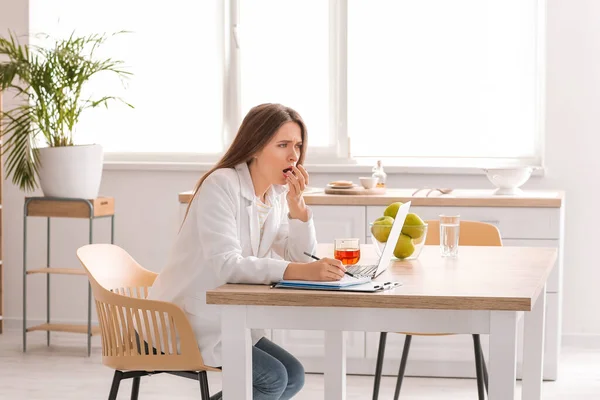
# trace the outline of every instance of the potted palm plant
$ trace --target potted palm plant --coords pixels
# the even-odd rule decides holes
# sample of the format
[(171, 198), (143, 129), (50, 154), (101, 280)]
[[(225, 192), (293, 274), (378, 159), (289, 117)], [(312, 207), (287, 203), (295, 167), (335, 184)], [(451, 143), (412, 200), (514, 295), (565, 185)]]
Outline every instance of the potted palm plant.
[(6, 177), (12, 176), (12, 182), (23, 190), (30, 191), (38, 187), (38, 180), (45, 196), (60, 197), (95, 198), (98, 194), (102, 174), (103, 150), (100, 144), (76, 145), (73, 139), (77, 123), (84, 111), (101, 106), (107, 107), (111, 101), (120, 101), (133, 107), (118, 97), (106, 96), (91, 98), (84, 96), (86, 86), (92, 78), (101, 73), (109, 73), (124, 82), (132, 74), (124, 69), (123, 62), (109, 58), (97, 59), (95, 52), (111, 35), (71, 36), (65, 39), (54, 40), (50, 46), (20, 44), (15, 35), (11, 32), (8, 38), (0, 37), (0, 91), (11, 90), (19, 99), (19, 103), (14, 107), (1, 113), (3, 144), (2, 154), (6, 156)]

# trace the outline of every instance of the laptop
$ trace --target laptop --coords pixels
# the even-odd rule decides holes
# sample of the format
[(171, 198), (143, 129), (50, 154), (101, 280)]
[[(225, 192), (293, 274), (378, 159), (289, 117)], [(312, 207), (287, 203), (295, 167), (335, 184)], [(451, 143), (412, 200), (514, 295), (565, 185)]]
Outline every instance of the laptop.
[(351, 273), (357, 278), (366, 277), (370, 277), (373, 279), (383, 273), (388, 267), (391, 260), (394, 249), (399, 238), (406, 218), (409, 212), (411, 202), (409, 201), (400, 206), (393, 224), (391, 230), (390, 234), (380, 257), (378, 264), (374, 265), (363, 265), (357, 264), (346, 267), (347, 271)]

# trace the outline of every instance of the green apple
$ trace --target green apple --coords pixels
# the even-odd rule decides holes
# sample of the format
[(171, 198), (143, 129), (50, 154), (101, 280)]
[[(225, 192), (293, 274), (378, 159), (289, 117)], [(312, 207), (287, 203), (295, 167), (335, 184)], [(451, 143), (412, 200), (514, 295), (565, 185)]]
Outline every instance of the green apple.
[(377, 241), (384, 243), (387, 242), (392, 226), (394, 222), (394, 218), (386, 216), (375, 219), (371, 228), (371, 232)]
[(401, 202), (394, 202), (387, 207), (384, 212), (384, 216), (388, 216), (393, 218), (397, 218), (396, 217), (398, 210), (403, 203)]
[(409, 213), (406, 218), (402, 229), (402, 233), (414, 239), (420, 238), (425, 232), (425, 224), (423, 220), (417, 215), (413, 213)]
[(394, 251), (394, 256), (400, 259), (406, 258), (412, 255), (415, 249), (414, 245), (412, 241), (411, 237), (407, 236), (408, 235), (401, 234), (396, 244)]

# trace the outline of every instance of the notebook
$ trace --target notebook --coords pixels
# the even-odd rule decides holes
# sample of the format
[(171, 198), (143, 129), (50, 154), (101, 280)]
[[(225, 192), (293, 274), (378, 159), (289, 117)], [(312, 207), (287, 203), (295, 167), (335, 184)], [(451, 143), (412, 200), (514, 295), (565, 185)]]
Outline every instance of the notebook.
[[(331, 283), (329, 282), (320, 282), (307, 284), (307, 281), (299, 281), (303, 284), (282, 284), (283, 281), (278, 283), (273, 286), (274, 288), (287, 289), (323, 290), (332, 291), (359, 292), (376, 292), (391, 289), (400, 286), (401, 282), (380, 282), (368, 280), (369, 281), (363, 283), (346, 285), (342, 286), (328, 285), (322, 283)], [(363, 279), (370, 279), (368, 278), (360, 278)]]

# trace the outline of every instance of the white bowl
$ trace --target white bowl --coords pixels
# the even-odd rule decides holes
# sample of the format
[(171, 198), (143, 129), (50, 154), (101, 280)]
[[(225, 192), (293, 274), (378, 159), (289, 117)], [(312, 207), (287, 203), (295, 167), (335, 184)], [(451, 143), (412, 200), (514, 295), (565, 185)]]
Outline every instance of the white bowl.
[(518, 188), (521, 186), (529, 179), (534, 169), (533, 167), (514, 167), (512, 168), (494, 168), (484, 169), (487, 175), (487, 178), (498, 188), (494, 193), (498, 195), (513, 195), (523, 192)]
[(377, 183), (378, 179), (379, 178), (369, 177), (359, 177), (360, 182), (362, 186), (366, 189), (370, 189), (375, 187)]

